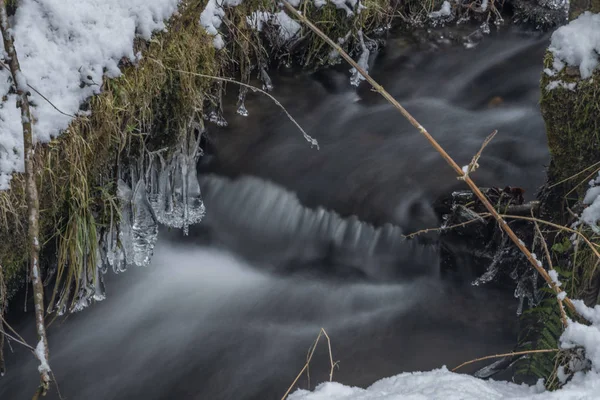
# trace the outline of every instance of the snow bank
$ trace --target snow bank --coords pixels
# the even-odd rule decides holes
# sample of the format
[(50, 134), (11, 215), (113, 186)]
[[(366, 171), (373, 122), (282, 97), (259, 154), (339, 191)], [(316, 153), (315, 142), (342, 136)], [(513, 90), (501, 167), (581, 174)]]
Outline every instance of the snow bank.
[(600, 399), (600, 304), (590, 309), (581, 301), (575, 299), (573, 302), (579, 314), (591, 322), (590, 326), (570, 321), (561, 338), (561, 347), (566, 349), (576, 347), (583, 347), (591, 364), (591, 370), (587, 372), (576, 372), (571, 380), (559, 390), (552, 392), (546, 391), (541, 383), (535, 386), (517, 385), (513, 383), (478, 379), (471, 376), (451, 372), (445, 367), (427, 372), (405, 373), (378, 381), (366, 389), (345, 386), (334, 382), (321, 383), (314, 391), (298, 390), (290, 395), (289, 400), (451, 400), (511, 399), (534, 400)]
[[(62, 114), (32, 89), (31, 98), (35, 106), (32, 110), (35, 119), (34, 132), (36, 142), (47, 142), (67, 128), (73, 116), (78, 113), (81, 103), (91, 96), (99, 93), (103, 75), (114, 77), (121, 75), (118, 64), (123, 57), (136, 61), (132, 43), (137, 35), (149, 40), (152, 32), (165, 29), (164, 21), (176, 12), (180, 0), (22, 0), (12, 21), (16, 49), (26, 82), (48, 99), (54, 106), (67, 115)], [(0, 190), (8, 188), (11, 173), (23, 171), (23, 149), (20, 113), (16, 106), (16, 96), (10, 94), (0, 107)], [(3, 69), (0, 73), (0, 97), (6, 95), (10, 89), (9, 72)]]
[(468, 375), (453, 373), (444, 368), (426, 372), (405, 373), (390, 378), (382, 379), (366, 389), (345, 386), (334, 382), (321, 383), (313, 392), (299, 390), (289, 395), (289, 400), (483, 400), (509, 399), (532, 400), (569, 400), (598, 399), (600, 391), (600, 375), (594, 371), (587, 374), (579, 373), (560, 390), (553, 392), (544, 391), (543, 385), (529, 386), (490, 380), (485, 381)]
[(593, 14), (589, 12), (585, 12), (567, 25), (558, 29), (552, 34), (551, 43), (549, 50), (553, 53), (555, 60), (554, 65), (554, 69), (558, 71), (562, 70), (566, 64), (574, 67), (579, 67), (581, 77), (585, 79), (589, 78), (598, 65), (598, 54), (600, 54), (600, 14)]

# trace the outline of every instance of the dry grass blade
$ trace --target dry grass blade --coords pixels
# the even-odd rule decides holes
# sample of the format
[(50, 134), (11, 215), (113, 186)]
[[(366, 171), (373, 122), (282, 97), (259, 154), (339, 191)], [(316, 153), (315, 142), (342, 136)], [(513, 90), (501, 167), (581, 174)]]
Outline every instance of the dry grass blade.
[(311, 361), (317, 346), (321, 337), (324, 335), (327, 341), (329, 354), (330, 364), (330, 368), (329, 381), (333, 381), (333, 372), (335, 368), (338, 363), (333, 361), (330, 337), (322, 327), (319, 333), (313, 344), (309, 349), (306, 363), (296, 377), (283, 396), (281, 400), (285, 400), (300, 378), (304, 372), (308, 370)]
[(450, 371), (454, 372), (463, 367), (467, 365), (473, 364), (473, 363), (490, 359), (505, 357), (510, 356), (525, 355), (529, 354), (544, 353), (556, 352), (561, 351), (558, 349), (544, 349), (540, 350), (529, 350), (525, 351), (513, 352), (501, 354), (491, 355), (467, 361), (459, 365)]
[[(333, 48), (353, 67), (359, 72), (372, 87), (404, 116), (426, 139), (443, 158), (456, 173), (469, 187), (499, 224), (501, 228), (526, 257), (531, 265), (542, 277), (546, 282), (550, 288), (558, 294), (562, 291), (554, 283), (544, 268), (538, 265), (537, 260), (518, 237), (502, 217), (471, 178), (462, 169), (421, 124), (396, 100), (380, 85), (369, 75), (339, 46), (285, 0), (282, 0), (284, 7), (296, 18), (307, 26)], [(572, 301), (566, 296), (563, 301), (574, 314), (578, 314)]]
[(501, 214), (502, 218), (517, 219), (525, 220), (535, 222), (553, 227), (560, 230), (571, 233), (576, 235), (584, 241), (597, 258), (600, 264), (600, 253), (597, 248), (597, 245), (593, 244), (585, 235), (578, 231), (574, 229), (564, 226), (547, 221), (538, 218), (507, 214)]

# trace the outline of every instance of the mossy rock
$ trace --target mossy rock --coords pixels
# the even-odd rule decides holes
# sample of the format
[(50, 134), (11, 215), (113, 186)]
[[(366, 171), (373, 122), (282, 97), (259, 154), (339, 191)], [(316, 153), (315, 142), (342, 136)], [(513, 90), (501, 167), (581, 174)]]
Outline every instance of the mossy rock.
[[(548, 176), (553, 185), (557, 185), (559, 189), (554, 191), (554, 195), (558, 196), (567, 201), (576, 201), (581, 199), (587, 189), (588, 176), (594, 170), (586, 171), (590, 166), (600, 161), (600, 71), (596, 70), (592, 77), (588, 79), (581, 79), (578, 68), (567, 67), (553, 77), (543, 73), (541, 81), (541, 109), (546, 126), (549, 148), (551, 155), (551, 164), (548, 171)], [(544, 68), (552, 69), (553, 57), (552, 53), (548, 52), (544, 60)], [(571, 91), (568, 85), (576, 85)]]
[(594, 13), (600, 13), (600, 0), (570, 0), (569, 11), (569, 20), (573, 20), (586, 11), (590, 11)]

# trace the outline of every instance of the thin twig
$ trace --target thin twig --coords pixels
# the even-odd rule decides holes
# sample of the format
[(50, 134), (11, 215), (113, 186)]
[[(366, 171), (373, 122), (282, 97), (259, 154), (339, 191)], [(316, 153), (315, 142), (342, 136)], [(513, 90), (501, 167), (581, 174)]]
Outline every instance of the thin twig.
[(168, 67), (159, 60), (148, 58), (164, 68), (176, 72), (218, 81), (231, 83), (248, 88), (254, 92), (258, 92), (270, 98), (277, 106), (281, 108), (288, 118), (301, 132), (306, 140), (313, 146), (319, 149), (318, 141), (305, 132), (303, 128), (299, 124), (276, 98), (269, 93), (257, 87), (232, 79), (233, 78), (220, 77), (198, 73), (190, 71), (186, 71)]
[[(443, 158), (456, 173), (460, 177), (461, 177), (483, 204), (488, 211), (495, 219), (503, 230), (526, 257), (531, 265), (542, 277), (546, 282), (550, 288), (558, 294), (562, 291), (557, 287), (544, 268), (539, 266), (536, 259), (501, 216), (475, 183), (433, 137), (403, 106), (369, 75), (338, 45), (292, 6), (286, 0), (282, 0), (283, 5), (289, 12), (312, 30), (333, 48), (370, 83), (373, 88), (402, 114), (426, 139)], [(578, 314), (572, 301), (568, 297), (564, 297), (564, 301), (567, 306), (574, 314)]]
[(477, 362), (495, 358), (500, 358), (502, 357), (513, 356), (531, 354), (542, 353), (557, 352), (561, 349), (543, 349), (541, 350), (529, 350), (525, 351), (513, 352), (501, 354), (491, 355), (479, 358), (465, 362), (456, 367), (451, 370), (453, 372), (467, 365)]
[(442, 232), (448, 230), (450, 230), (468, 225), (475, 222), (485, 222), (480, 219), (475, 218), (464, 222), (448, 226), (444, 226), (435, 228), (429, 228), (420, 230), (407, 235), (402, 235), (406, 238), (412, 238), (418, 235), (425, 234), (425, 233), (437, 231)]
[(308, 369), (318, 343), (321, 337), (325, 336), (328, 344), (329, 356), (331, 365), (330, 374), (330, 381), (334, 380), (333, 379), (333, 373), (335, 366), (339, 363), (333, 361), (330, 338), (324, 329), (322, 327), (316, 339), (313, 344), (309, 349), (307, 360), (305, 364), (283, 396), (281, 400), (285, 400), (300, 378), (304, 372)]
[(25, 339), (13, 328), (12, 328), (4, 318), (3, 316), (0, 316), (0, 325), (3, 324), (17, 337), (9, 336), (9, 334), (5, 332), (5, 335), (17, 343), (20, 344), (33, 351), (35, 351), (34, 347), (26, 343)]
[[(551, 256), (545, 239), (543, 235), (539, 226), (538, 222), (534, 220), (534, 224), (536, 232), (539, 237), (543, 247), (549, 270), (554, 270)], [(568, 325), (566, 313), (561, 299), (557, 296), (557, 300), (561, 316), (562, 324), (565, 329)], [(534, 218), (533, 213), (532, 214), (532, 218)]]
[[(479, 150), (475, 155), (472, 160), (467, 167), (465, 171), (463, 166), (463, 171), (465, 175), (467, 175), (479, 168), (478, 162), (481, 156), (483, 151), (488, 144), (493, 140), (498, 131), (494, 130), (484, 141), (481, 146)], [(464, 177), (457, 178), (463, 180)]]
[(35, 348), (25, 342), (22, 341), (6, 332), (4, 332), (4, 335), (10, 340), (25, 347), (29, 350), (35, 353)]

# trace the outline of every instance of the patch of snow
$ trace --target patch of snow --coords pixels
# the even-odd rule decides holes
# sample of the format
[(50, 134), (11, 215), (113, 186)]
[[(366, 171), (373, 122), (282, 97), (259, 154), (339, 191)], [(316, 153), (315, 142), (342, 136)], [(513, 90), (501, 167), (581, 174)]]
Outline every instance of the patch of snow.
[(567, 83), (561, 80), (554, 80), (547, 84), (545, 88), (546, 90), (551, 91), (555, 89), (560, 87), (561, 88), (569, 90), (574, 91), (577, 85), (577, 82), (575, 82)]
[(451, 5), (449, 1), (444, 1), (440, 9), (436, 11), (431, 12), (428, 16), (433, 19), (443, 18), (451, 16), (452, 12), (452, 10)]
[(483, 11), (487, 11), (488, 7), (489, 0), (482, 0), (481, 3), (481, 10)]
[(290, 17), (284, 11), (280, 11), (274, 15), (274, 23), (280, 27), (279, 32), (280, 38), (285, 42), (289, 41), (297, 36), (301, 29), (301, 25)]
[(46, 358), (46, 348), (44, 343), (43, 340), (39, 340), (39, 341), (35, 349), (35, 354), (39, 361), (40, 361), (40, 365), (38, 367), (38, 371), (41, 373), (50, 373), (50, 368)]
[(562, 284), (559, 279), (559, 277), (557, 271), (553, 269), (552, 269), (548, 271), (548, 273), (554, 284), (558, 287), (560, 287)]
[(579, 67), (581, 78), (586, 79), (590, 77), (598, 65), (598, 55), (600, 52), (600, 14), (593, 14), (589, 12), (585, 12), (567, 25), (561, 27), (552, 34), (549, 50), (553, 53), (555, 60), (554, 70), (561, 71), (565, 64), (575, 67)]
[(242, 0), (209, 0), (206, 5), (200, 16), (200, 23), (208, 33), (213, 36), (213, 44), (216, 49), (222, 49), (225, 44), (222, 36), (218, 29), (219, 29), (222, 23), (222, 19), (225, 15), (224, 6), (232, 7), (239, 6), (242, 2)]
[(583, 204), (588, 205), (592, 204), (600, 194), (600, 186), (592, 186), (587, 191), (583, 201)]
[(280, 29), (278, 31), (280, 44), (288, 42), (297, 37), (301, 29), (301, 25), (282, 10), (276, 13), (271, 13), (260, 11), (256, 11), (246, 18), (248, 23), (253, 29), (261, 32), (265, 24), (271, 24), (276, 26)]
[(580, 220), (590, 226), (596, 233), (600, 233), (600, 229), (597, 224), (600, 219), (600, 186), (596, 186), (600, 177), (600, 172), (596, 180), (590, 181), (590, 187), (586, 193), (583, 202), (584, 204), (588, 205), (583, 211), (581, 215)]
[[(121, 74), (118, 64), (123, 57), (134, 61), (133, 41), (137, 35), (148, 40), (154, 31), (166, 29), (164, 22), (176, 12), (180, 0), (43, 0), (21, 0), (12, 21), (12, 31), (22, 71), (16, 83), (20, 88), (31, 92), (31, 99), (35, 105), (32, 109), (34, 120), (34, 142), (48, 142), (67, 128), (72, 119), (71, 115), (78, 114), (80, 105), (90, 97), (99, 93), (103, 75), (115, 77)], [(12, 172), (24, 172), (22, 130), (20, 111), (16, 106), (16, 95), (8, 93), (11, 85), (9, 71), (5, 69), (0, 72), (0, 97), (6, 95), (6, 99), (0, 107), (0, 190), (8, 188)], [(29, 85), (36, 89), (66, 115), (62, 114), (33, 90), (29, 90)]]
[(567, 297), (567, 296), (566, 292), (562, 291), (557, 295), (557, 298), (562, 301)]

